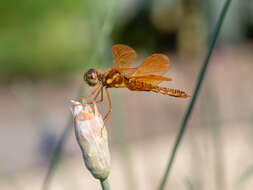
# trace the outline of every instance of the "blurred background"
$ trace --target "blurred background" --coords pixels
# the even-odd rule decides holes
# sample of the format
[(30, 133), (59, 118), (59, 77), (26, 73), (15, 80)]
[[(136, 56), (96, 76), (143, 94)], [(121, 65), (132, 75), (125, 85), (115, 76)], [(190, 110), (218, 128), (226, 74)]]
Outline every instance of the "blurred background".
[[(170, 69), (166, 75), (172, 77), (173, 81), (169, 83), (161, 83), (164, 87), (181, 89), (192, 95), (200, 68), (204, 59), (209, 40), (225, 0), (110, 0), (106, 1), (90, 0), (23, 1), (5, 1), (1, 3), (0, 12), (0, 138), (0, 186), (2, 190), (9, 189), (41, 189), (53, 150), (71, 117), (70, 112), (70, 100), (79, 96), (88, 94), (91, 89), (83, 82), (83, 73), (92, 67), (102, 71), (113, 66), (111, 48), (113, 44), (119, 43), (128, 45), (134, 48), (138, 54), (137, 64), (153, 53), (163, 53), (169, 56), (171, 61)], [(253, 103), (252, 99), (253, 83), (253, 1), (245, 0), (232, 2), (211, 60), (202, 88), (172, 170), (166, 189), (217, 190), (245, 189), (249, 190), (253, 188)], [(129, 190), (145, 189), (150, 190), (158, 187), (182, 120), (191, 98), (179, 99), (147, 92), (132, 92), (125, 89), (110, 89), (113, 109), (112, 117), (107, 127), (109, 132), (112, 163), (112, 169), (109, 181), (112, 189)], [(50, 189), (100, 189), (99, 182), (93, 178), (83, 164), (81, 154), (72, 129), (68, 134), (59, 165), (55, 169), (50, 185)], [(107, 100), (99, 108), (104, 114), (108, 108)], [(85, 90), (79, 95), (80, 88)]]

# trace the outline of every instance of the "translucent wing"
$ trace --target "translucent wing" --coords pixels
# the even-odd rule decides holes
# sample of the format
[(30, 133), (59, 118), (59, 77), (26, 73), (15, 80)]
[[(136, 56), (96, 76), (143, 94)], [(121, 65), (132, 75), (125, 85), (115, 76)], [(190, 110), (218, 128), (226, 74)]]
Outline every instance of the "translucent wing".
[(113, 56), (114, 64), (115, 67), (129, 67), (136, 58), (136, 54), (135, 50), (134, 50), (130, 47), (126, 45), (117, 44), (112, 47)]
[(142, 76), (155, 75), (159, 76), (162, 75), (168, 70), (169, 66), (169, 59), (166, 55), (160, 54), (154, 54), (145, 59), (143, 63), (136, 68), (138, 69), (134, 71), (129, 74), (129, 76), (135, 77), (138, 76)]
[(166, 77), (153, 75), (149, 75), (147, 76), (143, 76), (131, 77), (131, 79), (135, 79), (135, 80), (150, 84), (155, 85), (160, 84), (158, 83), (166, 81), (170, 81), (173, 79)]
[(173, 79), (161, 76), (162, 75), (168, 70), (169, 66), (169, 59), (166, 55), (160, 54), (154, 54), (145, 59), (144, 62), (136, 68), (136, 70), (129, 73), (128, 76), (137, 80), (140, 81), (154, 85), (156, 85), (164, 81), (169, 81)]

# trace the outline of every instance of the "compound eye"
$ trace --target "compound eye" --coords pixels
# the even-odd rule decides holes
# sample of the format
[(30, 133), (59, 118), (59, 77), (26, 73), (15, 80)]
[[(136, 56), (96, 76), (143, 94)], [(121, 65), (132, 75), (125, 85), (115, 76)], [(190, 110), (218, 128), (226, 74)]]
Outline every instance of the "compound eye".
[(91, 75), (91, 79), (96, 79), (97, 77), (96, 73), (94, 72), (92, 72)]
[(95, 79), (91, 79), (87, 81), (90, 86), (94, 86), (99, 82)]
[(84, 79), (87, 83), (89, 86), (95, 86), (98, 82), (98, 78), (97, 73), (95, 69), (90, 69), (86, 74), (85, 72)]

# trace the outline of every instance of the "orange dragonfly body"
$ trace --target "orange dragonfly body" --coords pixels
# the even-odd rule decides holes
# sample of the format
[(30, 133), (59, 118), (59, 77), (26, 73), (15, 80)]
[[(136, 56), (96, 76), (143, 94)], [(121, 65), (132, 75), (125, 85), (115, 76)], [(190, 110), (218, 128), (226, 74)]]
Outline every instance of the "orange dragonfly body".
[[(130, 68), (130, 66), (136, 58), (136, 53), (133, 49), (128, 46), (119, 44), (112, 47), (114, 66), (103, 73), (99, 72), (95, 69), (91, 69), (84, 74), (84, 81), (86, 81), (89, 86), (98, 86), (88, 96), (80, 97), (78, 100), (80, 101), (89, 97), (95, 94), (93, 100), (86, 103), (90, 104), (94, 102), (103, 102), (103, 93), (104, 87), (107, 96), (110, 108), (104, 119), (105, 126), (112, 111), (111, 101), (107, 88), (127, 88), (132, 91), (150, 91), (167, 95), (180, 98), (186, 98), (189, 96), (184, 92), (180, 90), (162, 87), (158, 86), (159, 83), (165, 81), (170, 81), (173, 79), (161, 76), (169, 69), (169, 59), (166, 55), (160, 54), (154, 54), (150, 56), (143, 61), (138, 67), (134, 68)], [(97, 101), (97, 97), (101, 94), (101, 99)]]

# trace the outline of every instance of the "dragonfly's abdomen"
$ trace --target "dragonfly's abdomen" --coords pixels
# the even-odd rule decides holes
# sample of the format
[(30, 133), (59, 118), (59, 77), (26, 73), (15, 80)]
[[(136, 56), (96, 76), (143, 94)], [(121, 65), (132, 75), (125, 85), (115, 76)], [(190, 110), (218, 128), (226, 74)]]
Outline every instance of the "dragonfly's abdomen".
[(166, 95), (167, 95), (175, 97), (186, 98), (190, 96), (184, 92), (180, 90), (168, 88), (156, 86), (154, 86), (150, 83), (146, 83), (146, 82), (133, 79), (129, 79), (126, 84), (127, 88), (134, 91), (151, 91), (156, 93), (160, 93)]
[(180, 90), (168, 88), (156, 86), (153, 86), (152, 84), (144, 82), (145, 81), (140, 81), (133, 79), (129, 79), (127, 85), (128, 89), (135, 91), (151, 91), (156, 93), (160, 93), (162, 94), (171, 96), (185, 98), (190, 96), (186, 94), (186, 93)]
[(126, 84), (128, 89), (135, 91), (151, 91), (153, 87), (151, 84), (143, 82), (144, 81), (139, 81), (135, 79), (128, 79), (127, 81), (126, 79)]
[(162, 87), (156, 86), (154, 87), (153, 87), (151, 91), (158, 93), (162, 93), (161, 94), (177, 97), (184, 98), (186, 98), (190, 96), (184, 92), (180, 90), (169, 88)]

